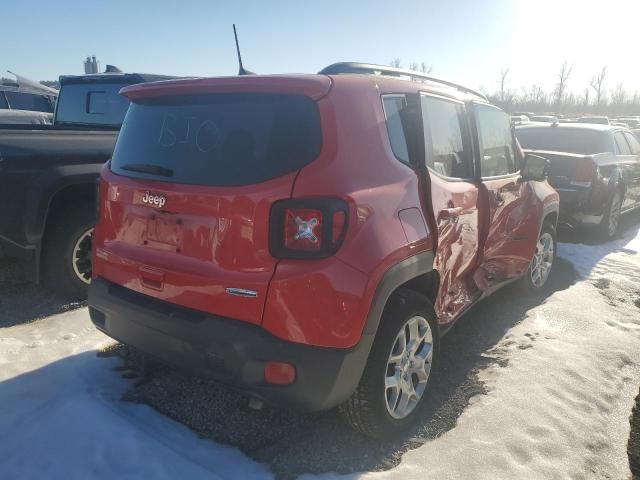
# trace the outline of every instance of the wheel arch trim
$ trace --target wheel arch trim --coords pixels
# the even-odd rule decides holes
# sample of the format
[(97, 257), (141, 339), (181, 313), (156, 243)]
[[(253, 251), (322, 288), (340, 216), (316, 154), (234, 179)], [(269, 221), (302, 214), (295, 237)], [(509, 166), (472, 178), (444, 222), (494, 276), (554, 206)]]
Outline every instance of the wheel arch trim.
[(433, 271), (434, 255), (433, 251), (422, 251), (397, 263), (388, 269), (383, 275), (376, 288), (362, 334), (362, 336), (369, 335), (375, 336), (378, 330), (384, 309), (387, 304), (390, 297), (397, 288), (411, 280), (429, 272)]

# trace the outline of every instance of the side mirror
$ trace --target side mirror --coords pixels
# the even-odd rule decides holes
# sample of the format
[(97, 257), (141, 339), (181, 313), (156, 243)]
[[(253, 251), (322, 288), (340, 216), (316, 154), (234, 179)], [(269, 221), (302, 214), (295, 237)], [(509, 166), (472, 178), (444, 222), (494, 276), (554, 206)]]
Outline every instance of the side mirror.
[(550, 162), (546, 158), (532, 154), (526, 154), (524, 158), (523, 165), (521, 172), (522, 181), (544, 181), (548, 175), (550, 167)]

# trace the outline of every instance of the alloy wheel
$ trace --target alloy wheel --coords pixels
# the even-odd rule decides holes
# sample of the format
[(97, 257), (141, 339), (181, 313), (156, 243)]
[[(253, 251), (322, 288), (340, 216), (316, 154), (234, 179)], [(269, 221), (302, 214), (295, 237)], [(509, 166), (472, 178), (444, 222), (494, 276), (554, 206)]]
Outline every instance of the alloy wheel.
[(540, 237), (536, 247), (536, 251), (532, 260), (531, 270), (530, 268), (531, 281), (534, 286), (540, 288), (546, 283), (554, 261), (554, 243), (552, 235), (547, 232), (543, 232)]
[(91, 280), (91, 258), (92, 238), (94, 229), (92, 228), (82, 234), (77, 241), (72, 252), (72, 261), (73, 269), (77, 277), (85, 284), (89, 284)]
[(417, 406), (425, 391), (431, 368), (433, 352), (433, 334), (427, 320), (421, 316), (414, 316), (409, 319), (400, 330), (395, 340), (387, 361), (385, 384), (385, 403), (389, 414), (396, 419), (402, 419), (411, 414)]

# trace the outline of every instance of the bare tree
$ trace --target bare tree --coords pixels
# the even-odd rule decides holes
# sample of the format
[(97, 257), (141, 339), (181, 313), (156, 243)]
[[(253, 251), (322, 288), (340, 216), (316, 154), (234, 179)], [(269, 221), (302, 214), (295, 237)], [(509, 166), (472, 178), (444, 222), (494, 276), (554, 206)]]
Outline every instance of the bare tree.
[(566, 59), (561, 66), (560, 70), (557, 77), (558, 81), (556, 85), (555, 98), (556, 112), (562, 104), (567, 89), (568, 79), (569, 79), (573, 69), (573, 65), (570, 65)]
[(583, 100), (583, 103), (584, 107), (588, 107), (590, 103), (590, 91), (588, 87), (585, 89)]
[(533, 99), (535, 104), (539, 105), (543, 104), (545, 99), (545, 95), (543, 91), (541, 86), (537, 85), (533, 85), (532, 89)]
[(611, 103), (616, 106), (621, 106), (625, 101), (627, 95), (622, 83), (619, 83), (616, 87), (611, 93)]
[(433, 69), (433, 65), (429, 64), (428, 66), (423, 60), (420, 65), (420, 71), (423, 73), (431, 73)]
[(501, 102), (505, 103), (505, 96), (506, 76), (507, 78), (509, 72), (509, 68), (504, 68), (501, 70), (500, 77), (500, 96)]
[(418, 64), (417, 62), (413, 62), (409, 64), (409, 69), (413, 71), (418, 71)]
[(590, 86), (594, 89), (596, 97), (595, 100), (596, 104), (596, 108), (599, 109), (601, 102), (603, 98), (604, 88), (604, 82), (608, 72), (606, 64), (598, 74), (593, 77), (590, 82)]
[(397, 68), (401, 68), (401, 61), (399, 58), (395, 58), (391, 60), (390, 65), (392, 67)]

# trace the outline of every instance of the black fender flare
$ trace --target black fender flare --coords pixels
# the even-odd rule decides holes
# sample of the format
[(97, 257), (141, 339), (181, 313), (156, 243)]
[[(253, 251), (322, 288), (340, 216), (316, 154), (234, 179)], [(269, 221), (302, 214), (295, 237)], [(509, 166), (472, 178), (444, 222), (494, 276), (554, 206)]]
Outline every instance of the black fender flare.
[(55, 195), (67, 187), (75, 185), (94, 185), (98, 177), (103, 164), (98, 163), (94, 164), (83, 164), (58, 166), (45, 170), (35, 177), (28, 186), (27, 203), (24, 210), (26, 215), (25, 222), (27, 239), (29, 244), (34, 245), (39, 249), (43, 236), (52, 200)]
[(423, 251), (405, 259), (394, 265), (385, 272), (378, 283), (361, 336), (373, 336), (377, 333), (380, 321), (385, 307), (390, 297), (398, 287), (415, 278), (426, 273), (433, 271), (434, 257), (433, 251)]
[(557, 229), (557, 225), (559, 218), (559, 200), (558, 202), (550, 203), (546, 205), (543, 205), (540, 222), (538, 230), (538, 237), (539, 237), (546, 218), (550, 215), (555, 215), (555, 221), (553, 225), (553, 229)]
[(360, 339), (356, 345), (351, 348), (348, 372), (336, 379), (335, 385), (336, 397), (340, 402), (346, 400), (356, 388), (361, 378), (369, 358), (382, 316), (385, 307), (389, 299), (395, 290), (406, 282), (423, 274), (433, 271), (434, 253), (430, 251), (424, 251), (411, 256), (395, 264), (384, 273), (376, 288)]

